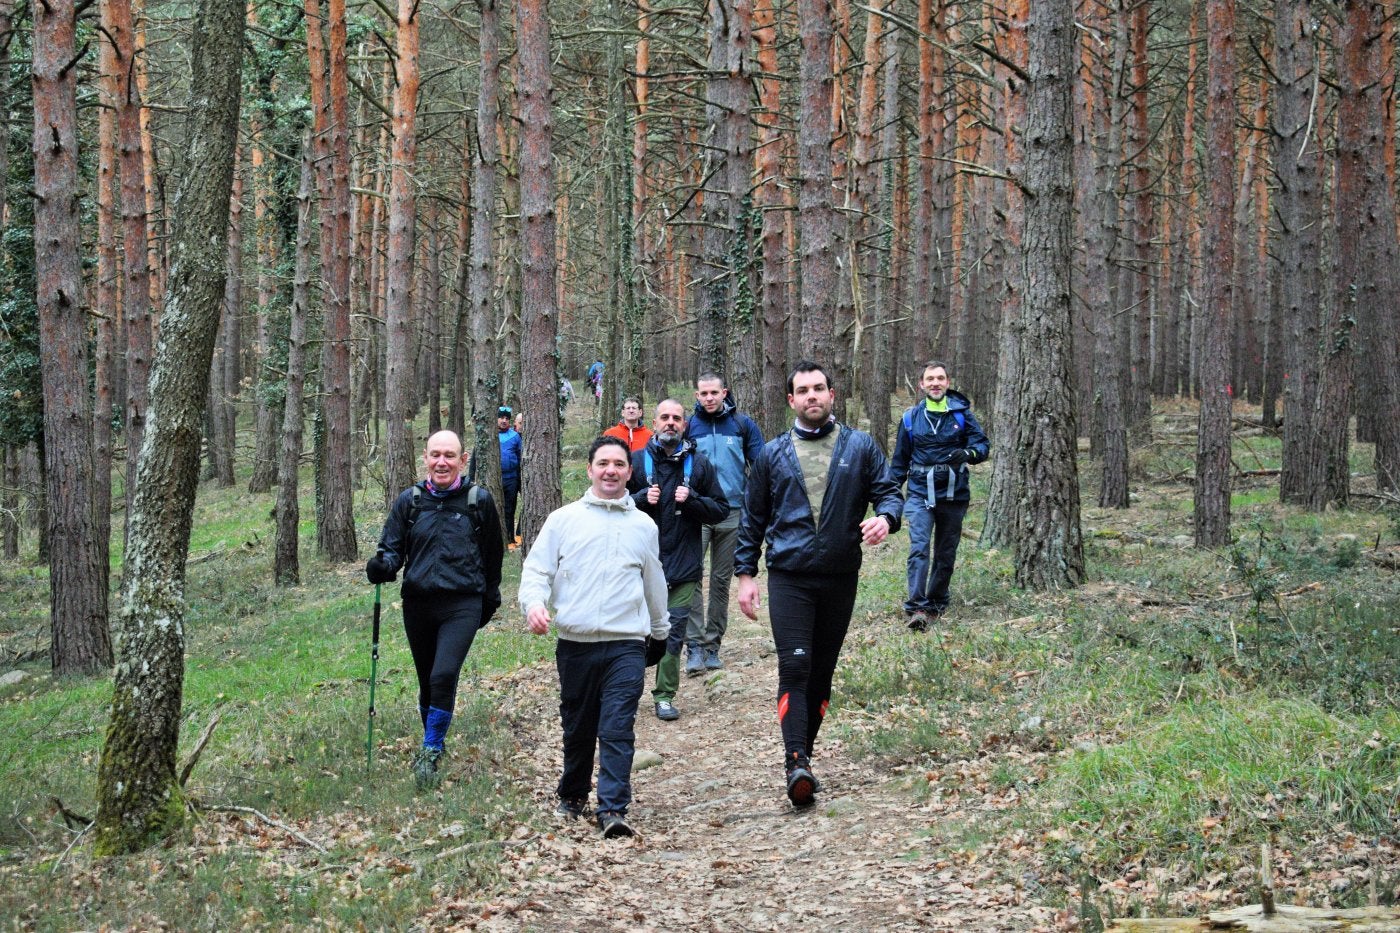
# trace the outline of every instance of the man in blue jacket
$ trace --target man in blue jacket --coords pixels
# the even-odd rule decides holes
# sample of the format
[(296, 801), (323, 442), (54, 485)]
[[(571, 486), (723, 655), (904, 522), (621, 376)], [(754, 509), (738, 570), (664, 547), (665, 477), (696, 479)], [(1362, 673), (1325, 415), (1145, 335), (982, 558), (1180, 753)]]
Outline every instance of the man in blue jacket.
[(910, 548), (907, 564), (907, 599), (903, 606), (908, 627), (921, 632), (945, 612), (949, 603), (949, 588), (964, 519), (970, 500), (968, 465), (986, 460), (990, 443), (971, 411), (968, 398), (951, 389), (947, 366), (935, 360), (925, 364), (920, 384), (927, 397), (902, 415), (891, 465), (896, 484), (909, 486), (903, 514), (910, 531)]
[[(755, 577), (765, 540), (767, 545), (769, 615), (778, 657), (777, 711), (783, 738), (787, 796), (795, 807), (811, 806), (819, 786), (809, 764), (814, 742), (829, 702), (835, 666), (852, 616), (862, 555), (861, 545), (874, 546), (898, 529), (903, 502), (883, 454), (870, 435), (836, 422), (832, 415), (835, 393), (823, 365), (803, 360), (788, 377), (788, 403), (797, 416), (792, 429), (767, 443), (750, 472), (742, 513), (735, 566), (741, 612), (756, 621), (760, 599)], [(876, 515), (865, 519), (867, 507), (872, 507)]]
[(691, 601), (686, 635), (687, 647), (686, 674), (692, 676), (724, 667), (720, 655), (721, 642), (726, 631), (730, 586), (738, 537), (739, 511), (750, 466), (757, 458), (765, 443), (762, 434), (754, 420), (738, 410), (722, 377), (708, 370), (696, 379), (696, 403), (685, 435), (715, 468), (724, 497), (731, 506), (730, 514), (724, 521), (702, 528), (701, 557), (708, 551), (710, 560), (708, 600), (704, 599), (701, 586), (697, 586)]
[(515, 549), (515, 517), (520, 485), (520, 467), (522, 443), (521, 435), (512, 427), (512, 409), (506, 406), (499, 406), (497, 420), (501, 462), (501, 471), (504, 501), (505, 520), (510, 549)]

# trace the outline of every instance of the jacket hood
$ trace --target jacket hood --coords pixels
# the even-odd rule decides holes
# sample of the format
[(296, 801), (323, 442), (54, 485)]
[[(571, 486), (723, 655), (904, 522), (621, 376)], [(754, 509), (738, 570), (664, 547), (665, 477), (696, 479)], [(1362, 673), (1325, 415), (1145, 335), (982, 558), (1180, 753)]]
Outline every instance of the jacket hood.
[(736, 412), (738, 409), (731, 390), (722, 401), (720, 410), (714, 414), (708, 413), (698, 401), (694, 404), (693, 416), (709, 421), (718, 421)]
[(615, 509), (625, 511), (636, 509), (629, 495), (624, 495), (619, 499), (605, 499), (594, 495), (590, 489), (586, 489), (580, 498), (585, 504), (606, 509)]
[(949, 411), (970, 410), (970, 401), (966, 396), (959, 392), (954, 390), (948, 390), (945, 395)]
[(696, 449), (696, 445), (691, 439), (683, 436), (680, 444), (674, 453), (670, 453), (659, 443), (654, 432), (652, 438), (648, 442), (645, 449), (652, 452), (653, 457), (665, 460), (677, 460)]

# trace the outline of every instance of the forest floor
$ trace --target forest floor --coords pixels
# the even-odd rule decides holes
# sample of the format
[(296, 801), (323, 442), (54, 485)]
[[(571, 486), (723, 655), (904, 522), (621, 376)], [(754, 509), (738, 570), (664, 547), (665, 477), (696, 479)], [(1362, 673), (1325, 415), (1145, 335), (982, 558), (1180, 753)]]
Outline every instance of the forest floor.
[[(594, 822), (550, 817), (550, 828), (519, 840), (506, 853), (502, 888), (488, 899), (456, 899), (424, 917), (429, 925), (495, 930), (542, 929), (601, 930), (1018, 930), (1055, 928), (1055, 910), (1028, 900), (1025, 884), (1013, 884), (998, 870), (939, 844), (938, 821), (964, 818), (1006, 805), (1006, 799), (975, 779), (953, 802), (914, 794), (904, 770), (848, 755), (842, 741), (819, 738), (813, 767), (823, 785), (816, 807), (795, 811), (785, 798), (781, 767), (782, 749), (774, 711), (776, 668), (768, 628), (741, 617), (736, 610), (723, 648), (724, 670), (684, 679), (676, 702), (683, 718), (669, 723), (655, 719), (649, 694), (644, 695), (637, 719), (637, 757), (659, 761), (634, 773), (631, 823), (639, 835), (627, 840), (603, 840)], [(552, 812), (561, 752), (555, 673), (551, 665), (538, 665), (500, 678), (497, 694), (520, 739), (518, 765), (542, 812)]]

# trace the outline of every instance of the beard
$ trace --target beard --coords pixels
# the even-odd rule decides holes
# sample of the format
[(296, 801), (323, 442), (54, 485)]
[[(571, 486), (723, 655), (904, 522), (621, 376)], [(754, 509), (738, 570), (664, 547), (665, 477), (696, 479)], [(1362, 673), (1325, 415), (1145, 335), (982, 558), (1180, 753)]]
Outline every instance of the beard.
[(659, 444), (669, 449), (676, 447), (680, 443), (681, 437), (681, 432), (677, 431), (658, 431), (655, 436)]

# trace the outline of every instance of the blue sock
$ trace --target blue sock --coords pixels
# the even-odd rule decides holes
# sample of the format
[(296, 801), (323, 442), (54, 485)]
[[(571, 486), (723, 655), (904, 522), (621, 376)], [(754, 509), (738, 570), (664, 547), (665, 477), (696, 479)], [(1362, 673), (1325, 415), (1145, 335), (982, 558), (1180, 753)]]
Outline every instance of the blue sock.
[(453, 716), (453, 712), (433, 707), (429, 707), (426, 718), (423, 746), (443, 751), (445, 736)]

